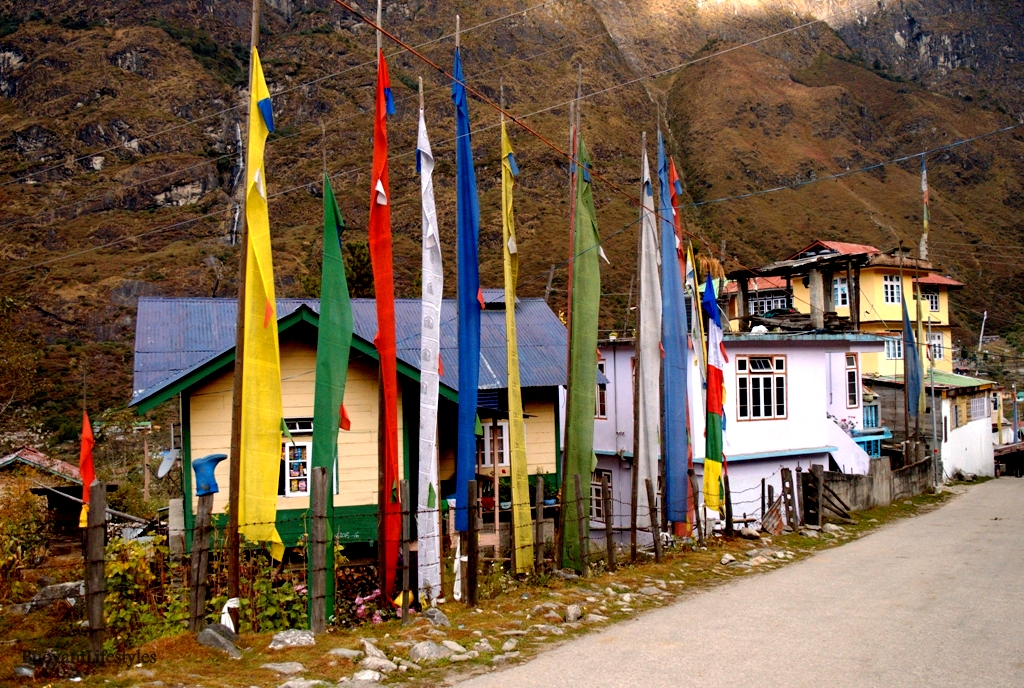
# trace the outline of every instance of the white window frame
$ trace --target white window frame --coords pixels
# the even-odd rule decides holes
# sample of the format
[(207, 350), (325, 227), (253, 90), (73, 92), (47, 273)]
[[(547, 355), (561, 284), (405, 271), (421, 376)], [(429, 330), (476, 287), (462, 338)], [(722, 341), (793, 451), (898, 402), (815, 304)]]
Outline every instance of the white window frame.
[(897, 337), (887, 337), (885, 340), (884, 347), (885, 356), (886, 360), (903, 360), (903, 341), (901, 336)]
[(927, 336), (933, 362), (943, 360), (944, 356), (944, 349), (943, 336), (941, 332), (934, 332)]
[(883, 275), (883, 301), (887, 304), (902, 304), (902, 286), (899, 275)]
[[(308, 497), (310, 493), (310, 486), (312, 463), (312, 441), (305, 440), (292, 442), (285, 439), (282, 443), (282, 455), (285, 465), (285, 491), (283, 497)], [(293, 479), (297, 483), (305, 479), (306, 490), (292, 489)], [(301, 461), (292, 459), (292, 452), (304, 451), (306, 457)], [(301, 463), (304, 463), (304, 475), (291, 476), (293, 467), (302, 470)]]
[[(607, 384), (603, 383), (596, 384), (595, 399), (595, 419), (607, 419)], [(597, 366), (598, 372), (605, 375), (605, 360), (599, 360)], [(604, 407), (604, 413), (601, 413), (602, 409), (602, 404)]]
[[(492, 440), (493, 420), (481, 420), (484, 433), (482, 437), (478, 437), (477, 460), (479, 468), (493, 468), (493, 453)], [(509, 425), (507, 420), (499, 420), (497, 425), (500, 429), (502, 441), (500, 450), (499, 467), (510, 466)], [(482, 451), (480, 445), (481, 439), (484, 443)]]
[(757, 297), (751, 299), (748, 308), (748, 312), (752, 315), (763, 315), (770, 311), (785, 309), (789, 307), (789, 300), (787, 295), (781, 295)]
[(612, 482), (613, 478), (612, 471), (605, 469), (596, 469), (593, 473), (590, 488), (590, 520), (594, 522), (605, 523), (605, 518), (603, 506), (602, 477), (607, 474), (609, 483), (609, 489), (612, 490)]
[(845, 382), (846, 388), (847, 408), (857, 408), (860, 396), (860, 381), (858, 361), (858, 357), (856, 353), (845, 353)]
[(968, 409), (970, 421), (982, 419), (990, 417), (990, 411), (991, 405), (988, 400), (988, 395), (978, 395), (971, 397)]
[(849, 300), (848, 283), (846, 277), (835, 277), (833, 280), (833, 307), (849, 307)]
[(940, 311), (940, 296), (938, 290), (921, 290), (922, 298), (928, 301), (929, 305), (929, 310), (932, 312), (936, 312)]
[[(749, 355), (736, 358), (737, 417), (739, 421), (780, 420), (788, 417), (788, 382), (787, 378), (788, 366), (785, 355)], [(766, 382), (771, 398), (766, 402), (764, 392)], [(753, 371), (753, 361), (757, 361), (758, 369)], [(765, 358), (771, 367), (763, 367)], [(780, 404), (778, 399), (780, 390), (782, 398)]]

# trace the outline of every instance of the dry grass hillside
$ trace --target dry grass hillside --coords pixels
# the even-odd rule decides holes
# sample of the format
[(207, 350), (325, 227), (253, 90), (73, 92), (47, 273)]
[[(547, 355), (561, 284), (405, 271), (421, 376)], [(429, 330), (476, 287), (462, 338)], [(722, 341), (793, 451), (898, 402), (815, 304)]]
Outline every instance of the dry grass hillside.
[[(483, 1), (411, 0), (385, 3), (385, 24), (447, 70), (450, 66), (455, 13), (461, 13), (463, 57), (468, 83), (495, 100), (503, 80), (507, 105), (558, 146), (566, 147), (568, 107), (582, 63), (584, 94), (583, 127), (598, 172), (628, 190), (639, 182), (639, 134), (654, 131), (661, 108), (670, 147), (686, 176), (687, 227), (716, 249), (723, 238), (733, 261), (753, 265), (781, 257), (815, 237), (856, 239), (885, 247), (919, 236), (920, 193), (916, 161), (742, 200), (711, 201), (843, 172), (1012, 124), (1014, 67), (977, 60), (950, 77), (942, 60), (898, 62), (896, 53), (946, 43), (935, 32), (941, 18), (916, 16), (917, 33), (894, 43), (892, 22), (913, 19), (910, 5), (844, 22), (821, 23), (714, 57), (722, 50), (802, 24), (813, 16), (794, 16), (770, 1), (730, 4), (556, 0)], [(230, 243), (238, 191), (237, 131), (247, 66), (248, 4), (242, 0), (57, 2), (0, 3), (0, 291), (12, 297), (19, 330), (36, 351), (39, 383), (0, 423), (9, 430), (36, 424), (54, 440), (73, 438), (83, 378), (97, 407), (122, 405), (130, 394), (134, 303), (145, 294), (233, 296), (238, 251)], [(313, 294), (317, 285), (322, 169), (325, 161), (346, 220), (356, 285), (366, 291), (365, 242), (374, 81), (372, 32), (328, 0), (265, 2), (260, 47), (279, 127), (266, 147), (278, 293), (286, 297)], [(974, 328), (978, 310), (1002, 311), (988, 323), (1008, 328), (1023, 301), (1011, 252), (1024, 241), (1019, 215), (1024, 146), (1012, 133), (930, 156), (935, 257), (950, 274), (970, 283), (955, 307), (959, 323)], [(419, 282), (419, 207), (414, 155), (417, 77), (425, 79), (427, 120), (437, 161), (435, 180), (449, 294), (455, 292), (454, 113), (445, 79), (414, 57), (389, 45), (387, 51), (398, 112), (389, 122), (397, 292), (415, 297)], [(523, 294), (543, 295), (548, 268), (567, 256), (568, 166), (560, 154), (513, 124), (510, 130), (520, 168), (516, 199)], [(611, 265), (603, 267), (603, 328), (621, 328), (635, 259), (635, 208), (606, 184), (596, 183), (596, 202)], [(474, 145), (482, 211), (481, 270), (485, 285), (500, 285), (498, 114), (481, 103), (473, 103)], [(995, 4), (979, 9), (1001, 19), (990, 24), (1003, 34), (1014, 9)], [(956, 26), (954, 12), (940, 29), (963, 37), (978, 26)], [(702, 57), (707, 59), (648, 81), (637, 78)], [(564, 299), (565, 269), (555, 272), (555, 297)]]

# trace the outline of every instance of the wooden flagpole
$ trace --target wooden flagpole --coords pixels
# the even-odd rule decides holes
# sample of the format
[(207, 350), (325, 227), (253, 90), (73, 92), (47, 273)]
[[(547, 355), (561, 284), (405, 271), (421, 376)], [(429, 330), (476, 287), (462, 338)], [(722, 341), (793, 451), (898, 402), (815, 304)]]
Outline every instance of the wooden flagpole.
[[(240, 548), (239, 525), (240, 487), (240, 466), (241, 460), (240, 447), (243, 373), (244, 365), (244, 333), (248, 236), (245, 206), (247, 194), (243, 193), (243, 207), (240, 237), (239, 275), (238, 300), (236, 322), (235, 362), (233, 385), (231, 435), (229, 466), (229, 497), (227, 537), (228, 561), (228, 598), (237, 598), (239, 594), (239, 562)], [(260, 0), (253, 0), (251, 16), (251, 31), (249, 73), (249, 86), (251, 91), (253, 68), (252, 53), (259, 43), (260, 9)], [(229, 607), (229, 611), (236, 633), (238, 629), (238, 607)], [(247, 184), (250, 161), (246, 151), (246, 168), (243, 178), (243, 184)]]

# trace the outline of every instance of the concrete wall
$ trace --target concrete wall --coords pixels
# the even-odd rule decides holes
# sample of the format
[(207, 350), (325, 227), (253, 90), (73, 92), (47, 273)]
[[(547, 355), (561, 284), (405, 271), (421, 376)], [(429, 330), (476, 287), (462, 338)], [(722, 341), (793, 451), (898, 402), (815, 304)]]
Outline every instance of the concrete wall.
[[(872, 459), (869, 475), (857, 475), (833, 472), (824, 472), (826, 485), (830, 488), (854, 511), (861, 511), (877, 506), (887, 506), (895, 500), (930, 492), (933, 488), (932, 463), (929, 459), (895, 470), (890, 470), (889, 460), (885, 457), (878, 459)], [(825, 511), (826, 516), (831, 512)]]
[(930, 458), (915, 464), (898, 469), (892, 472), (892, 499), (895, 500), (922, 494), (933, 490), (934, 476), (933, 466)]
[(621, 343), (602, 345), (599, 350), (603, 360), (605, 374), (609, 381), (606, 390), (606, 417), (596, 417), (594, 432), (594, 452), (612, 454), (623, 452), (632, 456), (633, 448), (633, 390), (632, 371), (633, 343), (628, 340)]
[[(992, 440), (992, 418), (979, 418), (954, 429), (950, 420), (952, 412), (951, 399), (944, 399), (942, 403), (943, 421), (946, 425), (945, 441), (941, 442), (942, 469), (946, 479), (950, 479), (957, 470), (984, 476), (994, 476), (994, 448)], [(944, 428), (940, 425), (940, 436)]]

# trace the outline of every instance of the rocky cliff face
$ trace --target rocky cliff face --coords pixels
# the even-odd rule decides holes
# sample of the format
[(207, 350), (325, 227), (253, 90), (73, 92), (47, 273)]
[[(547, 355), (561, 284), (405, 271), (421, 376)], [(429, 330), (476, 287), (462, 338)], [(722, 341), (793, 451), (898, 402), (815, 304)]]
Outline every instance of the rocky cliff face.
[[(885, 247), (918, 237), (920, 196), (915, 160), (793, 190), (725, 202), (725, 198), (833, 175), (1010, 125), (1023, 110), (1020, 98), (1021, 7), (1018, 3), (950, 0), (881, 4), (750, 1), (561, 0), (509, 3), (412, 0), (385, 3), (385, 24), (444, 67), (450, 66), (455, 13), (461, 13), (463, 56), (469, 84), (495, 100), (502, 82), (508, 107), (562, 149), (578, 63), (583, 65), (583, 127), (598, 171), (630, 190), (639, 182), (639, 133), (654, 134), (659, 118), (686, 179), (688, 228), (717, 250), (723, 238), (733, 259), (752, 265), (781, 257), (814, 237), (855, 239)], [(248, 58), (249, 4), (243, 0), (52, 2), (0, 3), (0, 254), (0, 288), (17, 298), (21, 325), (38, 338), (48, 390), (27, 401), (51, 431), (71, 420), (78, 395), (68, 391), (89, 367), (107, 369), (101, 403), (112, 406), (128, 398), (134, 303), (140, 294), (234, 295), (240, 130)], [(266, 148), (279, 295), (303, 296), (315, 291), (324, 159), (348, 224), (347, 242), (365, 242), (374, 81), (372, 32), (356, 18), (327, 0), (274, 0), (263, 5), (261, 52), (279, 126)], [(1013, 133), (936, 153), (929, 161), (932, 184), (934, 257), (955, 277), (971, 282), (956, 310), (964, 327), (1000, 294), (1007, 327), (1024, 298), (1010, 283), (1018, 268), (989, 252), (1024, 242), (1020, 213), (1024, 147)], [(414, 160), (417, 76), (425, 79), (428, 125), (438, 163), (434, 178), (450, 291), (455, 287), (453, 110), (446, 81), (411, 55), (387, 48), (398, 114), (389, 120), (398, 294), (415, 297), (419, 282), (419, 202)], [(567, 258), (568, 166), (560, 154), (513, 125), (510, 129), (522, 174), (516, 184), (523, 294), (543, 295), (550, 266)], [(635, 260), (635, 208), (606, 185), (597, 184), (598, 217), (612, 265), (604, 268), (604, 329), (622, 327)], [(482, 104), (473, 104), (474, 144), (482, 207), (481, 261), (484, 284), (501, 284), (497, 115)], [(565, 270), (557, 268), (553, 305), (564, 299)], [(772, 34), (771, 39), (717, 54)]]

